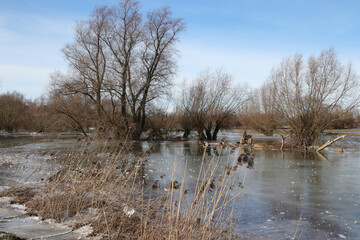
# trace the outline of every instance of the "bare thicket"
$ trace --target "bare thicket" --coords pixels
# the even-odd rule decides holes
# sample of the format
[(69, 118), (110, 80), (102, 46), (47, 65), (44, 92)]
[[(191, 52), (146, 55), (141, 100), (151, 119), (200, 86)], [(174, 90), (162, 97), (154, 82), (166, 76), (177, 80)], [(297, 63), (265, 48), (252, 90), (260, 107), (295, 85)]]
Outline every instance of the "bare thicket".
[(24, 124), (25, 117), (24, 113), (26, 112), (27, 106), (23, 95), (17, 92), (9, 93), (9, 92), (0, 96), (0, 127), (1, 131), (2, 129), (10, 132), (11, 131), (19, 129), (20, 126)]
[(49, 107), (48, 103), (44, 97), (39, 97), (41, 98), (36, 99), (33, 101), (28, 101), (26, 105), (26, 112), (21, 114), (25, 116), (25, 121), (24, 121), (22, 126), (18, 126), (20, 127), (20, 129), (39, 133), (43, 133), (50, 130), (52, 128), (54, 120), (58, 117), (54, 116), (50, 106)]
[(278, 67), (273, 69), (267, 81), (263, 86), (267, 93), (266, 101), (286, 124), (297, 146), (308, 148), (317, 139), (319, 134), (333, 123), (358, 107), (360, 101), (358, 85), (359, 78), (352, 68), (351, 64), (343, 65), (337, 57), (333, 49), (329, 49), (321, 52), (319, 56), (315, 57), (313, 56), (308, 58), (307, 65), (304, 63), (302, 55), (296, 54), (292, 57), (284, 58)]
[(352, 111), (345, 113), (336, 120), (330, 124), (329, 128), (336, 129), (348, 129), (355, 128), (359, 126), (359, 121), (357, 118), (357, 113), (354, 109), (354, 111)]
[(62, 128), (55, 128), (55, 122), (62, 119), (57, 116), (53, 115), (52, 107), (48, 103), (44, 98), (39, 98), (32, 101), (25, 98), (23, 94), (16, 92), (8, 93), (10, 92), (0, 95), (0, 131), (4, 130), (8, 132), (20, 131), (43, 132), (49, 131), (68, 130), (72, 128), (68, 126), (64, 127), (64, 122), (62, 122)]
[(118, 138), (125, 134), (130, 128), (133, 138), (137, 139), (145, 129), (149, 103), (163, 96), (167, 93), (169, 87), (176, 68), (175, 59), (176, 52), (175, 44), (178, 40), (178, 36), (184, 29), (184, 21), (172, 17), (171, 11), (167, 7), (147, 13), (147, 18), (143, 22), (138, 1), (126, 0), (113, 7), (106, 6), (95, 9), (89, 20), (78, 23), (76, 29), (74, 42), (66, 45), (63, 50), (65, 57), (69, 64), (69, 74), (53, 74), (53, 91), (66, 97), (78, 95), (88, 100), (95, 111), (93, 122), (97, 129), (104, 129)]
[(267, 96), (268, 93), (265, 87), (259, 89), (261, 90), (256, 90), (251, 93), (251, 97), (245, 106), (240, 118), (244, 126), (247, 128), (253, 129), (268, 136), (272, 135), (275, 129), (281, 125), (281, 120), (275, 112), (271, 105), (266, 100), (270, 96)]
[(183, 115), (182, 124), (186, 134), (192, 129), (196, 130), (200, 139), (213, 140), (217, 140), (217, 135), (220, 129), (226, 126), (227, 121), (231, 115), (239, 112), (244, 105), (249, 99), (248, 88), (245, 86), (233, 84), (231, 76), (219, 70), (214, 73), (207, 71), (200, 74), (189, 86), (185, 86), (182, 91), (181, 101), (180, 99), (178, 106)]
[[(82, 95), (63, 94), (60, 89), (52, 89), (49, 103), (49, 107), (53, 110), (53, 115), (59, 116), (63, 116), (63, 118), (58, 121), (54, 122), (53, 127), (61, 131), (61, 127), (56, 125), (63, 124), (70, 125), (72, 129), (76, 130), (82, 133), (86, 136), (89, 129), (89, 127), (93, 126), (93, 117), (97, 113), (91, 107), (90, 99), (86, 98)], [(64, 122), (64, 117), (70, 120), (65, 123)]]

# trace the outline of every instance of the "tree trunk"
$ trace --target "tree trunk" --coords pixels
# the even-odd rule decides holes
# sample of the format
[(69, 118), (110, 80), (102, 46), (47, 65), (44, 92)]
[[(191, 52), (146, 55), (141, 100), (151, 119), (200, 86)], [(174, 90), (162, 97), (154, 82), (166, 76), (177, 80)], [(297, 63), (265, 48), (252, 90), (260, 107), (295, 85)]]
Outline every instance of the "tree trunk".
[(122, 75), (123, 75), (122, 78), (123, 78), (122, 83), (121, 101), (121, 114), (123, 118), (125, 123), (125, 127), (128, 128), (129, 126), (127, 117), (126, 104), (126, 85), (127, 81), (126, 76), (126, 72), (124, 71)]
[(206, 140), (207, 139), (203, 131), (203, 129), (199, 128), (197, 130), (198, 136), (200, 139), (201, 140)]
[(212, 136), (211, 129), (208, 128), (206, 129), (205, 130), (206, 137), (208, 141), (212, 141), (213, 140)]
[(217, 125), (216, 126), (213, 133), (213, 140), (216, 141), (217, 139), (218, 132), (219, 132), (221, 127), (219, 124)]
[(96, 95), (96, 104), (98, 119), (100, 122), (101, 118), (101, 114), (102, 116), (101, 110), (102, 112), (101, 107), (101, 94), (100, 90), (101, 89), (97, 90)]
[(191, 130), (189, 129), (184, 129), (183, 139), (184, 138), (188, 138), (189, 134), (190, 136)]

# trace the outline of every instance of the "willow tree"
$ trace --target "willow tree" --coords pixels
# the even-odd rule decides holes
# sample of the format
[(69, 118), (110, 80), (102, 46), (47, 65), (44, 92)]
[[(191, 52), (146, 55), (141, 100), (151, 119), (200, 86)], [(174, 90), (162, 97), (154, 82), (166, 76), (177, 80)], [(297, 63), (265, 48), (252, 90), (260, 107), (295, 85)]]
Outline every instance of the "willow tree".
[(345, 65), (340, 62), (333, 49), (329, 49), (321, 52), (319, 56), (315, 57), (313, 56), (308, 58), (307, 64), (304, 63), (302, 55), (296, 54), (292, 57), (284, 58), (278, 67), (273, 69), (264, 87), (268, 90), (267, 99), (268, 103), (285, 122), (290, 129), (290, 133), (298, 146), (304, 147), (306, 149), (313, 144), (321, 132), (345, 114), (353, 110), (359, 106), (360, 99), (358, 85), (359, 78), (350, 64)]
[(163, 96), (171, 85), (176, 66), (176, 43), (179, 39), (179, 35), (184, 29), (183, 19), (173, 18), (169, 8), (164, 8), (148, 13), (145, 21), (139, 9), (139, 2), (132, 0), (125, 0), (112, 7), (104, 6), (95, 9), (89, 20), (78, 23), (75, 32), (75, 40), (64, 47), (63, 52), (69, 64), (69, 74), (54, 74), (52, 87), (56, 92), (67, 96), (80, 94), (91, 101), (96, 112), (94, 122), (97, 127), (111, 132), (116, 137), (120, 137), (131, 132), (133, 138), (139, 138), (142, 131), (144, 131), (148, 112), (147, 108), (149, 103)]
[(109, 95), (113, 102), (118, 99), (120, 102), (120, 111), (122, 119), (124, 120), (125, 128), (129, 128), (129, 123), (128, 104), (128, 86), (134, 81), (133, 77), (134, 73), (138, 67), (139, 57), (139, 46), (142, 44), (144, 35), (144, 28), (138, 2), (130, 0), (125, 0), (114, 6), (109, 9), (110, 12), (107, 27), (107, 33), (103, 39), (110, 51), (109, 64), (112, 76), (107, 86)]
[(109, 11), (107, 7), (96, 8), (93, 13), (90, 20), (80, 22), (76, 25), (75, 32), (75, 38), (74, 42), (66, 44), (62, 51), (69, 66), (69, 75), (58, 73), (52, 74), (52, 87), (54, 91), (65, 96), (77, 95), (81, 95), (92, 101), (96, 114), (93, 118), (97, 119), (96, 123), (96, 127), (102, 126), (107, 119), (107, 113), (104, 109), (103, 102), (106, 95), (106, 83), (109, 70), (108, 62), (109, 52), (106, 45), (102, 39), (105, 37), (108, 23)]
[(147, 104), (165, 95), (172, 84), (172, 77), (175, 73), (176, 65), (175, 56), (177, 52), (175, 47), (180, 33), (184, 30), (185, 26), (181, 18), (173, 18), (170, 10), (167, 6), (163, 8), (152, 12), (147, 15), (147, 22), (145, 22), (144, 31), (144, 41), (140, 53), (140, 59), (141, 63), (139, 68), (138, 77), (139, 81), (129, 84), (129, 90), (130, 96), (129, 105), (131, 109), (135, 129), (134, 134), (134, 138), (139, 138), (142, 131), (144, 131), (147, 114)]
[(183, 118), (189, 119), (186, 123), (191, 123), (190, 127), (196, 131), (200, 139), (207, 140), (216, 140), (219, 130), (225, 127), (227, 122), (232, 115), (240, 112), (245, 103), (249, 100), (250, 95), (248, 89), (245, 85), (236, 85), (233, 83), (231, 75), (227, 74), (220, 70), (214, 72), (206, 71), (200, 74), (189, 86), (185, 86), (182, 91), (182, 96), (179, 102), (178, 107), (183, 114)]

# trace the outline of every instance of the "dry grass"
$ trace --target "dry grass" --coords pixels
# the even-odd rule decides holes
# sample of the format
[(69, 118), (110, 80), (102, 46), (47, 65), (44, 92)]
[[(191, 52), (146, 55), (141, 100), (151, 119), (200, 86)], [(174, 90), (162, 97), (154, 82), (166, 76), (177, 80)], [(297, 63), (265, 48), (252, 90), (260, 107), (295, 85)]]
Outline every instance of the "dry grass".
[(1, 233), (0, 231), (0, 240), (22, 240), (24, 239), (15, 236), (11, 234), (5, 233)]
[[(76, 218), (78, 226), (89, 224), (94, 227), (94, 235), (101, 235), (105, 239), (231, 239), (232, 215), (243, 189), (232, 191), (241, 184), (232, 174), (242, 162), (238, 163), (236, 158), (223, 169), (220, 179), (216, 175), (219, 171), (220, 155), (207, 161), (205, 150), (192, 199), (184, 198), (188, 190), (184, 190), (185, 181), (187, 176), (184, 171), (181, 183), (175, 182), (176, 161), (173, 170), (172, 179), (168, 187), (156, 198), (145, 197), (145, 193), (154, 189), (154, 185), (146, 186), (140, 173), (151, 150), (136, 155), (133, 159), (129, 159), (124, 144), (116, 153), (108, 154), (106, 146), (99, 151), (81, 151), (70, 154), (66, 163), (63, 168), (49, 178), (41, 193), (23, 200), (32, 213), (44, 218), (52, 218), (60, 222)], [(86, 213), (92, 210), (92, 217), (87, 217)], [(220, 152), (224, 149), (222, 145)], [(8, 194), (12, 191), (8, 190)]]
[(15, 203), (18, 204), (23, 204), (31, 200), (35, 195), (36, 194), (33, 188), (29, 187), (21, 186), (14, 186), (14, 187), (7, 189), (1, 192), (0, 193), (0, 197), (11, 197), (15, 198), (9, 203), (13, 204)]

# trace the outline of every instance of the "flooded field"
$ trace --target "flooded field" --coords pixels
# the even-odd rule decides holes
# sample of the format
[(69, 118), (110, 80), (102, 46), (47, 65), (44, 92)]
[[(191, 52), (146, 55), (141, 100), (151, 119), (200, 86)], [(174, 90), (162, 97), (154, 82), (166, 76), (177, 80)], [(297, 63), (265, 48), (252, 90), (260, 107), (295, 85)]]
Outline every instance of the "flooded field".
[[(255, 154), (255, 164), (254, 169), (248, 169), (245, 165), (238, 168), (233, 174), (236, 184), (233, 189), (232, 195), (244, 190), (236, 206), (234, 215), (235, 231), (239, 236), (252, 239), (290, 239), (296, 235), (303, 239), (360, 239), (360, 152), (356, 147), (358, 141), (357, 136), (346, 140), (352, 142), (343, 154), (330, 148), (321, 156), (314, 153), (305, 155), (301, 153), (292, 151), (237, 149), (233, 152), (229, 149), (211, 148), (207, 149), (206, 156), (207, 162), (221, 154), (218, 171), (214, 174), (215, 185), (224, 173), (224, 169), (228, 163), (232, 165), (240, 153), (251, 151)], [(42, 185), (44, 179), (59, 168), (68, 151), (79, 148), (82, 143), (77, 142), (73, 139), (53, 139), (21, 137), (16, 138), (6, 137), (0, 137), (0, 188), (14, 185), (18, 182), (30, 182)], [(203, 153), (203, 147), (194, 141), (189, 142), (139, 142), (133, 143), (133, 149), (137, 151), (145, 151), (152, 145), (152, 152), (142, 170), (146, 185), (150, 187), (156, 180), (160, 185), (160, 189), (153, 190), (153, 194), (160, 193), (169, 185), (173, 168), (176, 162), (175, 180), (181, 181), (184, 171), (186, 175), (184, 189), (189, 190), (188, 198), (192, 198), (191, 193), (197, 178)], [(221, 137), (225, 136), (231, 143), (239, 140), (239, 133), (233, 132), (223, 132)], [(4, 224), (0, 221), (0, 229), (4, 230)]]

